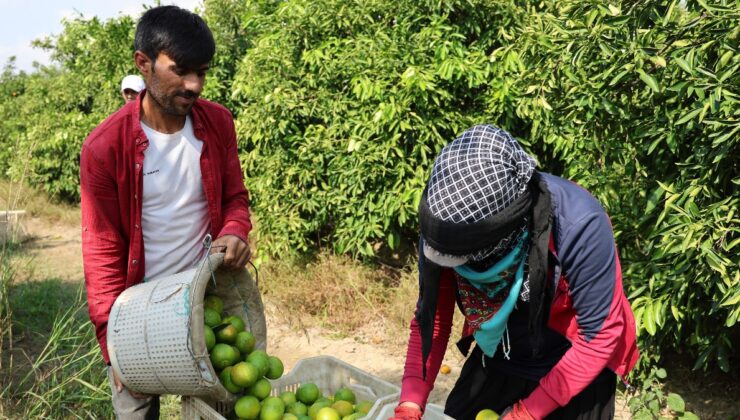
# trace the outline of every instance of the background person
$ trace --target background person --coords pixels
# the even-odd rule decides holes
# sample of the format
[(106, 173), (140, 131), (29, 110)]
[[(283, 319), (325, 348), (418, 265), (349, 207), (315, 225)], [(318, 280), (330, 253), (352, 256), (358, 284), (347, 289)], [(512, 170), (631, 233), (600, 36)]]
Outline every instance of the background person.
[(141, 90), (145, 89), (145, 82), (140, 76), (136, 75), (128, 75), (124, 77), (121, 83), (121, 87), (120, 92), (125, 102), (127, 103), (135, 100)]
[[(615, 375), (627, 375), (638, 359), (634, 317), (623, 291), (620, 266), (609, 218), (597, 200), (583, 188), (567, 180), (535, 170), (536, 163), (507, 132), (489, 125), (472, 127), (444, 148), (436, 159), (420, 205), (420, 296), (411, 329), (399, 406), (395, 410), (395, 419), (420, 419), (445, 353), (456, 303), (465, 316), (464, 329), (458, 348), (469, 356), (446, 403), (445, 413), (456, 419), (472, 419), (486, 407), (502, 414), (504, 419), (610, 419), (614, 417)], [(477, 345), (469, 352), (473, 340)]]
[[(215, 46), (211, 31), (199, 16), (174, 6), (163, 6), (150, 9), (142, 15), (136, 28), (134, 61), (143, 76), (147, 88), (141, 100), (128, 103), (93, 130), (83, 144), (80, 164), (83, 260), (89, 311), (106, 363), (110, 364), (106, 343), (106, 327), (112, 304), (125, 289), (143, 281), (183, 271), (193, 267), (204, 257), (203, 238), (210, 233), (215, 239), (211, 248), (225, 252), (224, 265), (233, 268), (243, 267), (251, 256), (246, 237), (251, 229), (247, 191), (243, 183), (232, 116), (224, 106), (199, 99)], [(160, 400), (155, 396), (143, 396), (127, 390), (109, 367), (113, 406), (118, 419), (158, 418)]]

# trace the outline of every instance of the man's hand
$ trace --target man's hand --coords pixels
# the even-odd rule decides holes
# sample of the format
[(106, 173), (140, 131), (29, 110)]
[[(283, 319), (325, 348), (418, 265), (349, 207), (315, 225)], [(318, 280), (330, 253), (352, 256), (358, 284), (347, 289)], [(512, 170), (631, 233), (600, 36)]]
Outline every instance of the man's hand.
[(243, 268), (249, 260), (251, 256), (251, 250), (248, 244), (247, 244), (238, 237), (234, 235), (224, 235), (213, 241), (211, 247), (211, 253), (221, 252), (225, 253), (224, 260), (224, 267), (234, 269)]
[(403, 402), (396, 407), (394, 411), (394, 417), (388, 420), (422, 420), (422, 413), (421, 408), (418, 404), (411, 402)]
[(119, 393), (123, 392), (125, 388), (130, 394), (130, 395), (137, 399), (146, 399), (150, 397), (149, 395), (138, 393), (126, 388), (125, 387), (116, 374), (114, 369), (111, 369), (111, 372), (116, 390)]

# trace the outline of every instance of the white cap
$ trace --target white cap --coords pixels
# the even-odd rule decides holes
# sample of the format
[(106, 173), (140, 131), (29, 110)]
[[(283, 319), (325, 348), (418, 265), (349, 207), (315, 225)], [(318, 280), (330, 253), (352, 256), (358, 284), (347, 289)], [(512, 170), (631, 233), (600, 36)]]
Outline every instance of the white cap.
[(143, 80), (140, 76), (134, 75), (128, 75), (121, 81), (121, 91), (128, 89), (130, 89), (136, 92), (140, 92), (141, 90), (145, 88), (145, 84)]
[(426, 241), (423, 241), (423, 252), (425, 257), (429, 260), (435, 263), (440, 266), (445, 267), (455, 267), (463, 265), (467, 263), (467, 258), (463, 256), (455, 256), (441, 253), (428, 245)]

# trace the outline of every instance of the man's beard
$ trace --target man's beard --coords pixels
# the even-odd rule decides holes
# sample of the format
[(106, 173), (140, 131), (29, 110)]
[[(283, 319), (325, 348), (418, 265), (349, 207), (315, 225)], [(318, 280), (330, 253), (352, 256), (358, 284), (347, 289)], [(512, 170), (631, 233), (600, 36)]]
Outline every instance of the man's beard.
[(147, 93), (151, 95), (152, 99), (163, 109), (165, 113), (175, 116), (187, 116), (195, 102), (194, 101), (186, 105), (178, 105), (175, 100), (179, 97), (190, 99), (197, 99), (199, 95), (191, 91), (182, 90), (178, 91), (171, 95), (164, 94), (160, 89), (160, 83), (156, 74), (152, 74), (151, 86), (148, 88)]

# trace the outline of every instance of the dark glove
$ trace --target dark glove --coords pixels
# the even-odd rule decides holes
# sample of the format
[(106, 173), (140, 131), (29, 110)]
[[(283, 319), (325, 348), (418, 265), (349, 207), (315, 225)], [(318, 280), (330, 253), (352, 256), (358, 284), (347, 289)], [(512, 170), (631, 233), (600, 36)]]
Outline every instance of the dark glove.
[(388, 420), (422, 420), (422, 412), (416, 408), (405, 406), (400, 406), (400, 405), (395, 408), (394, 413), (394, 417)]
[(522, 402), (523, 401), (518, 401), (513, 405), (504, 410), (501, 416), (501, 420), (535, 420), (533, 416), (529, 412), (526, 407)]

